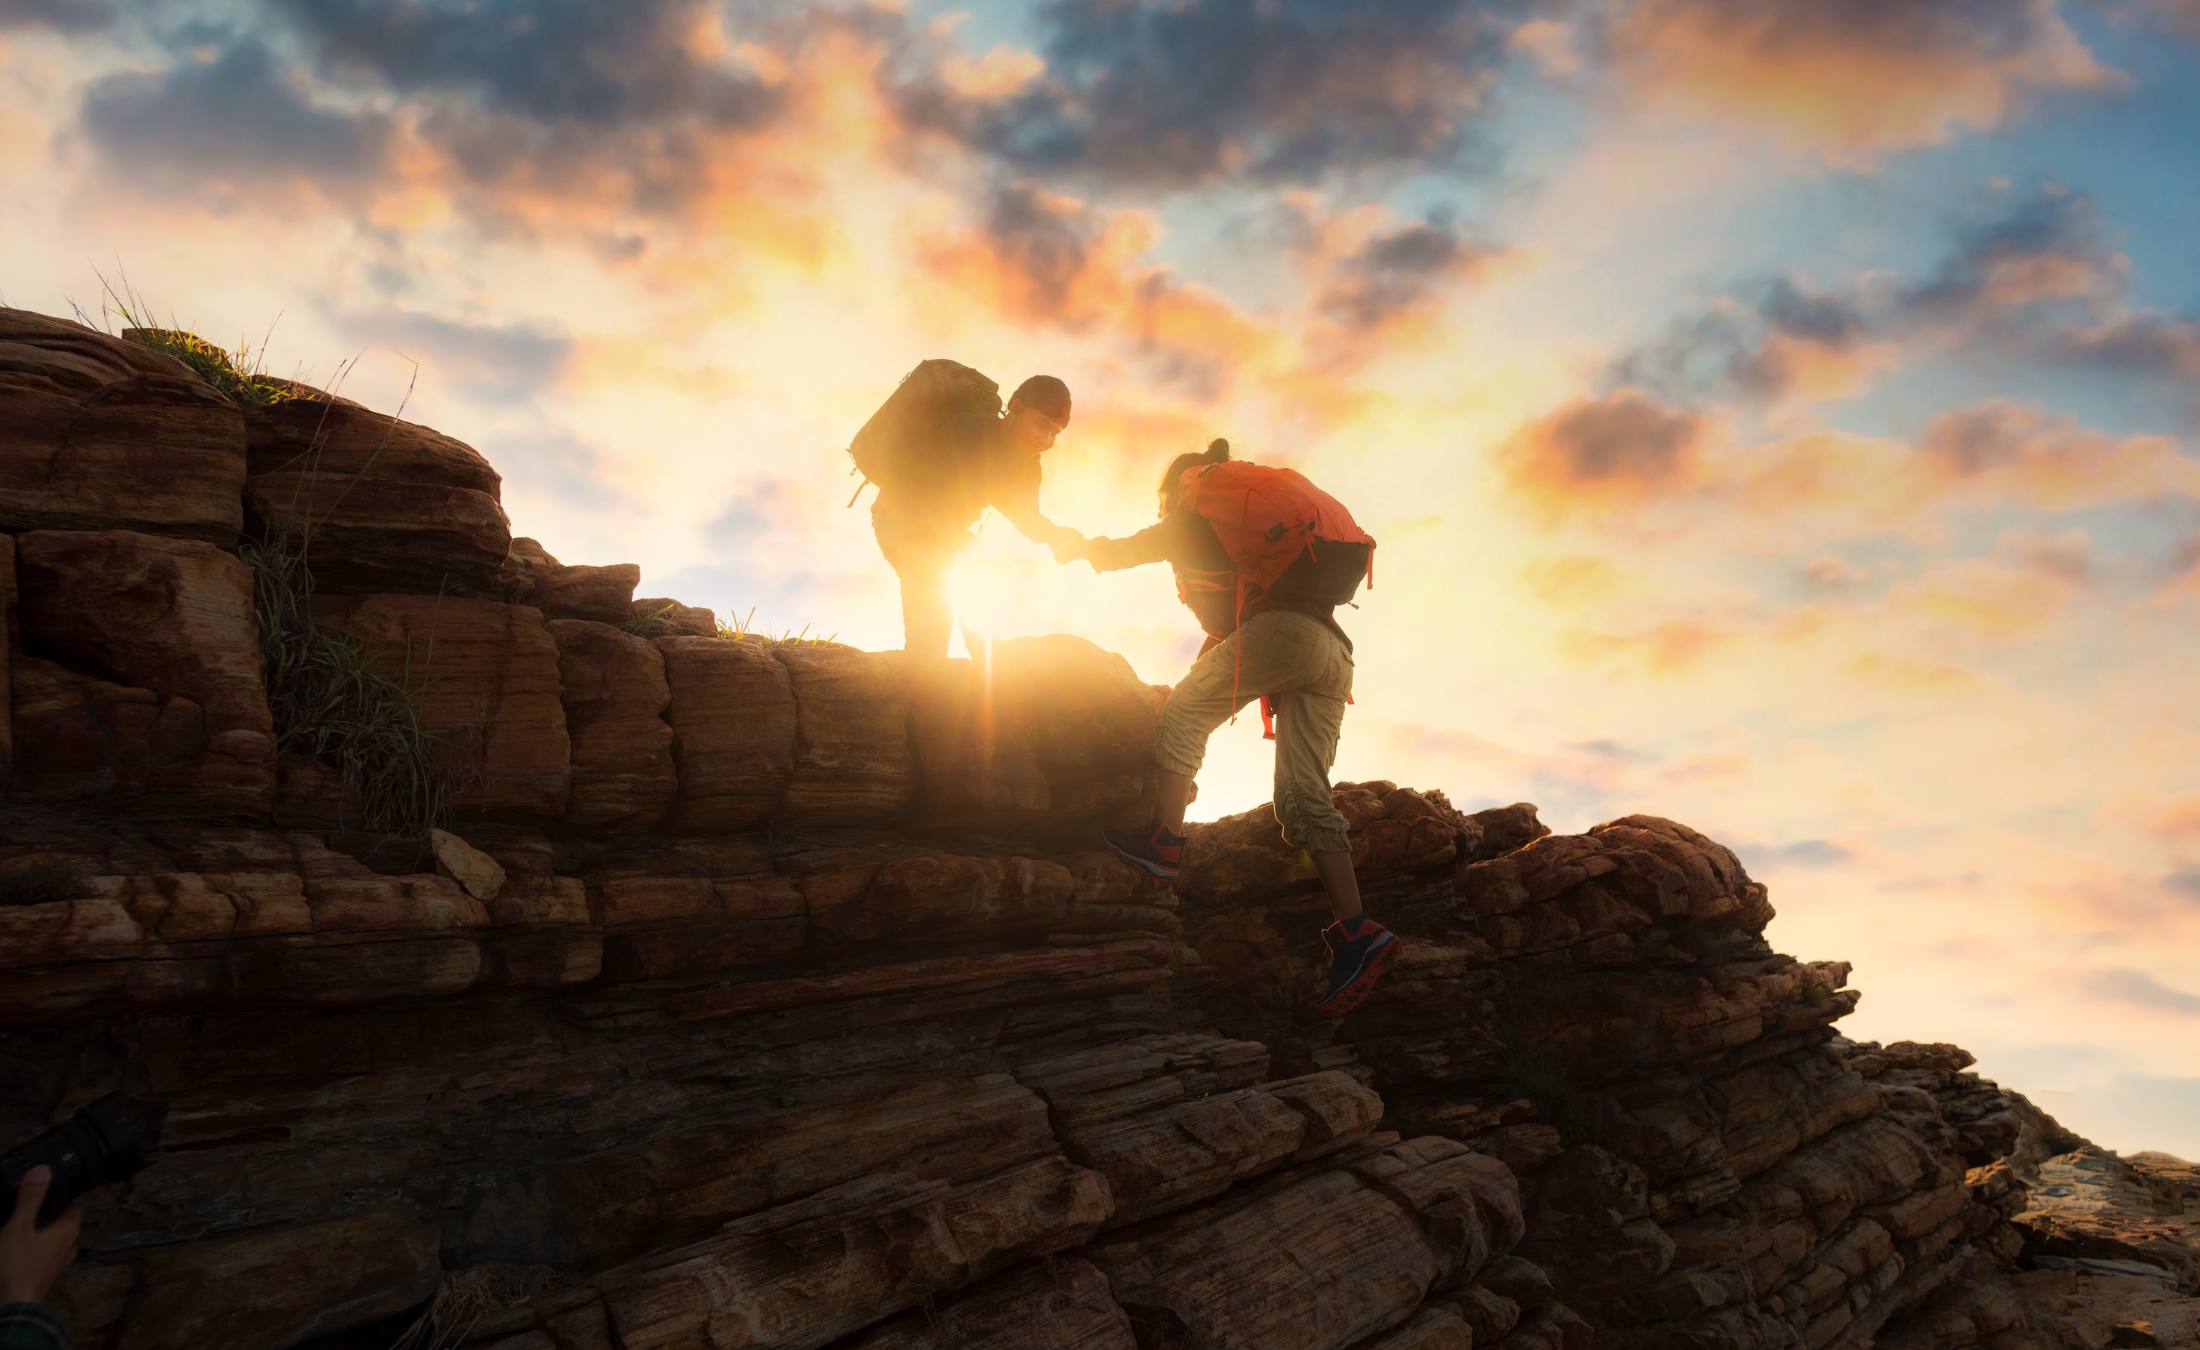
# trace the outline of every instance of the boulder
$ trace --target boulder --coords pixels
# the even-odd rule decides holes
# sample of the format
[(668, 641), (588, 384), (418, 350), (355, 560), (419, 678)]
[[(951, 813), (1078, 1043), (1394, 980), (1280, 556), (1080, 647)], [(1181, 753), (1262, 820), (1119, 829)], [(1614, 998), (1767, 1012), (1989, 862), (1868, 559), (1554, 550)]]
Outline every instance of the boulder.
[(717, 619), (713, 611), (706, 607), (688, 606), (666, 597), (635, 599), (622, 626), (646, 638), (681, 636), (713, 637), (718, 633)]
[(710, 637), (678, 636), (656, 638), (671, 696), (669, 718), (679, 791), (671, 823), (687, 830), (731, 830), (752, 827), (779, 811), (795, 771), (797, 716), (790, 674), (765, 643)]
[(604, 623), (575, 619), (551, 619), (546, 626), (558, 648), (558, 667), (566, 724), (572, 747), (572, 791), (566, 819), (576, 825), (642, 827), (662, 821), (678, 793), (679, 781), (673, 753), (674, 731), (667, 718), (672, 698), (664, 656), (655, 645)]
[(564, 816), (571, 781), (570, 748), (561, 699), (558, 650), (539, 613), (531, 608), (450, 596), (372, 594), (320, 604), (317, 616), (347, 628), (362, 640), (369, 659), (385, 674), (403, 678), (415, 691), (421, 729), (443, 739), (438, 755), (456, 791), (455, 808), (479, 816), (554, 819)]
[(989, 661), (946, 661), (912, 673), (911, 739), (920, 775), (916, 823), (938, 828), (974, 826), (1056, 834), (1090, 833), (1104, 820), (1142, 809), (1150, 783), (1157, 704), (1151, 688), (1139, 682), (1126, 661), (1080, 638), (1057, 636), (1006, 641), (991, 647)]
[(1400, 1142), (1372, 1156), (1265, 1193), (1259, 1200), (1211, 1213), (1194, 1212), (1151, 1232), (1100, 1246), (1092, 1252), (1143, 1343), (1198, 1345), (1239, 1350), (1311, 1350), (1349, 1345), (1408, 1319), (1432, 1291), (1468, 1278), (1518, 1240), (1523, 1230), (1516, 1179), (1502, 1165), (1448, 1140), (1430, 1138)]
[[(1332, 801), (1346, 821), (1356, 870), (1363, 885), (1447, 868), (1480, 839), (1478, 820), (1455, 811), (1441, 792), (1424, 793), (1385, 781), (1335, 784)], [(1317, 884), (1309, 857), (1284, 842), (1272, 809), (1265, 806), (1191, 827), (1179, 889), (1203, 902), (1223, 903)]]
[(233, 543), (243, 522), (243, 494), (247, 467), (245, 422), (237, 408), (169, 354), (71, 322), (0, 307), (0, 525), (12, 529), (124, 529), (181, 536), (221, 544)]
[(136, 1305), (119, 1350), (195, 1350), (216, 1345), (232, 1350), (277, 1350), (370, 1324), (419, 1304), (435, 1291), (439, 1276), (439, 1231), (435, 1224), (401, 1212), (383, 1212), (221, 1236), (152, 1252), (144, 1260)]
[(395, 590), (474, 596), (492, 595), (510, 546), (509, 526), (498, 500), (500, 477), (477, 452), (452, 438), (333, 396), (320, 395), (253, 409), (245, 417), (251, 468), (245, 487), (248, 526), (263, 536), (306, 541), (307, 560), (320, 590), (348, 592)]
[(111, 793), (174, 809), (188, 805), (213, 815), (265, 811), (273, 793), (276, 741), (263, 687), (250, 572), (237, 558), (203, 541), (113, 531), (34, 531), (15, 539), (19, 623), (25, 649), (38, 657), (16, 663), (15, 721), (25, 753), (14, 788), (17, 796), (50, 797)]
[(2141, 1153), (2127, 1159), (2091, 1145), (2041, 1162), (2025, 1208), (2014, 1220), (2030, 1256), (2072, 1262), (2125, 1263), (2188, 1296), (2200, 1296), (2200, 1168), (2164, 1154)]
[(812, 1350), (1011, 1264), (1077, 1246), (1108, 1216), (1108, 1187), (1098, 1175), (1057, 1157), (1033, 1161), (960, 1186), (922, 1185), (891, 1173), (850, 1193), (840, 1214), (775, 1223), (766, 1215), (631, 1271), (606, 1276), (597, 1285), (624, 1346), (771, 1345), (791, 1350)]
[(499, 569), (496, 598), (512, 603), (530, 603), (537, 578), (562, 565), (535, 539), (525, 536), (516, 536), (511, 539), (506, 556)]
[(769, 649), (788, 671), (796, 710), (796, 740), (786, 808), (789, 819), (804, 825), (884, 825), (899, 820), (914, 788), (915, 776), (908, 731), (909, 699), (908, 667), (902, 653), (872, 653), (834, 643), (781, 643)]
[(531, 601), (551, 617), (586, 619), (615, 625), (631, 618), (633, 592), (641, 576), (638, 564), (614, 564), (599, 566), (567, 566), (538, 581)]
[(459, 884), (472, 898), (486, 903), (495, 899), (506, 883), (506, 873), (496, 860), (450, 832), (439, 828), (431, 830), (431, 845), (441, 873)]
[(577, 619), (617, 626), (632, 622), (634, 603), (633, 592), (640, 578), (640, 568), (632, 563), (603, 566), (568, 566), (560, 563), (536, 541), (522, 536), (514, 539), (500, 576), (500, 597), (539, 608), (548, 619)]

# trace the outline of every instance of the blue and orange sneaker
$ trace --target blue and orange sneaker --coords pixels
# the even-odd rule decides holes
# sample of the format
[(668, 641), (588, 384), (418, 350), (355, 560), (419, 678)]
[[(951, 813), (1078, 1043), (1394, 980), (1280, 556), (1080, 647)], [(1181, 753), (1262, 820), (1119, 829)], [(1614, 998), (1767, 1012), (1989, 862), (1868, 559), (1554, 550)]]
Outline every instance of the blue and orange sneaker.
[(1177, 877), (1187, 836), (1170, 831), (1151, 818), (1143, 830), (1105, 829), (1103, 838), (1118, 855), (1155, 876), (1172, 881)]
[(1319, 1012), (1340, 1017), (1358, 1007), (1373, 990), (1401, 948), (1395, 936), (1377, 921), (1361, 916), (1348, 920), (1338, 920), (1321, 933), (1332, 963), (1326, 993), (1317, 1005)]

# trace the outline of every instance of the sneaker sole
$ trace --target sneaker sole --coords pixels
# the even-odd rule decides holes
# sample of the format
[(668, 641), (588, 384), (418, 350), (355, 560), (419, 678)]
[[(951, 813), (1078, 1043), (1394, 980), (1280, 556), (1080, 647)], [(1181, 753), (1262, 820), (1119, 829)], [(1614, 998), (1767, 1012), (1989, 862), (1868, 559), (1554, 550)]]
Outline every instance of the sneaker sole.
[(1132, 864), (1161, 879), (1174, 881), (1179, 876), (1179, 870), (1133, 854), (1110, 842), (1109, 847), (1121, 859)]
[(1366, 1000), (1394, 960), (1400, 945), (1395, 935), (1389, 935), (1388, 939), (1370, 951), (1361, 966), (1338, 992), (1317, 1005), (1318, 1011), (1331, 1016), (1342, 1016), (1354, 1010)]

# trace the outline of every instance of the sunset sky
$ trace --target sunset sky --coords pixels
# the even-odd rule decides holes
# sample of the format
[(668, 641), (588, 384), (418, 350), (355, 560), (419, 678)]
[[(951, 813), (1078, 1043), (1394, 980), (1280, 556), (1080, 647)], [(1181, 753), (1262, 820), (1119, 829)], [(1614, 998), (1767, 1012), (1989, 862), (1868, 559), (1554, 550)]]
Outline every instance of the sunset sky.
[[(180, 324), (347, 393), (462, 438), (499, 467), (512, 524), (569, 563), (640, 562), (643, 590), (879, 649), (899, 645), (898, 602), (838, 447), (917, 359), (953, 355), (1009, 384), (1044, 370), (1072, 385), (1075, 420), (1047, 461), (1046, 511), (1080, 530), (1121, 535), (1148, 523), (1165, 460), (1226, 434), (1242, 456), (1300, 468), (1347, 503), (1381, 543), (1376, 588), (1341, 617), (1358, 644), (1358, 687), (1337, 774), (1443, 789), (1464, 809), (1528, 799), (1559, 832), (1639, 811), (1672, 817), (1727, 843), (1772, 890), (1782, 951), (1856, 963), (1858, 1038), (1947, 1040), (2105, 1146), (2200, 1153), (2200, 246), (2200, 1), (2171, 0), (1616, 0), (1609, 4), (1210, 0), (859, 4), (421, 0), (0, 0), (0, 303), (100, 319), (103, 275)], [(1063, 569), (994, 518), (957, 581), (963, 617), (1000, 636), (1073, 630), (1125, 654), (1147, 680), (1173, 682), (1199, 641), (1164, 572)], [(1251, 717), (1218, 734), (1198, 812), (1265, 801), (1269, 754)]]

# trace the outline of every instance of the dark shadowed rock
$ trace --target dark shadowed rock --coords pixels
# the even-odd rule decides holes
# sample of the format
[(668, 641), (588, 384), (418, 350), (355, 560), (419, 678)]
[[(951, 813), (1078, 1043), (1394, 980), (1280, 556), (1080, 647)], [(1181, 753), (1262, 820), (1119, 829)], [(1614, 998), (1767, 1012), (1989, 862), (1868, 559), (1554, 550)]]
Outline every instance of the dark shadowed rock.
[(663, 820), (679, 787), (672, 749), (674, 734), (667, 717), (672, 698), (663, 654), (653, 644), (606, 624), (576, 619), (550, 619), (547, 627), (557, 647), (561, 696), (572, 749), (572, 791), (566, 818), (578, 825), (643, 827)]
[(752, 827), (779, 811), (794, 773), (797, 714), (789, 674), (765, 644), (712, 637), (676, 636), (656, 639), (672, 698), (668, 715), (680, 788), (672, 823), (682, 828), (704, 831)]

